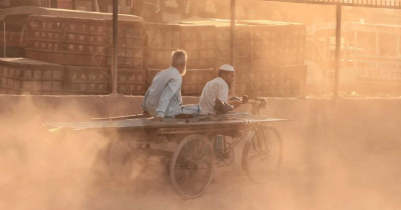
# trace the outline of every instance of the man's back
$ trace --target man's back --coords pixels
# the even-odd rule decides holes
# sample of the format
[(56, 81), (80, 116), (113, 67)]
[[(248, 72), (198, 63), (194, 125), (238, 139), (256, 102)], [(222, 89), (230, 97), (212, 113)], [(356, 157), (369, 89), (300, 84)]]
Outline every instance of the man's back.
[(162, 71), (155, 75), (151, 85), (146, 92), (144, 101), (146, 108), (153, 117), (157, 116), (159, 112), (165, 112), (169, 103), (175, 104), (178, 106), (182, 104), (181, 93), (180, 89), (181, 89), (182, 78), (178, 70), (173, 67), (167, 69)]
[(215, 98), (217, 98), (221, 100), (222, 101), (227, 102), (229, 88), (227, 84), (221, 77), (218, 77), (206, 83), (206, 84), (202, 92), (202, 94), (200, 98), (199, 104), (201, 107), (201, 113), (202, 115), (215, 114), (214, 105), (215, 107)]

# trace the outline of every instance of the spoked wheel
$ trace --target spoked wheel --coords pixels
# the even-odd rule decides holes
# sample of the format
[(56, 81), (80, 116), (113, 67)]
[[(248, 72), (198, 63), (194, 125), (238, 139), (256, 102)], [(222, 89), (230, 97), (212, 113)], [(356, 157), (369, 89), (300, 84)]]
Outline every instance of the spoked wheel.
[(212, 146), (205, 136), (194, 134), (186, 137), (179, 143), (177, 149), (173, 155), (170, 166), (170, 181), (180, 195), (187, 197), (196, 197), (202, 194), (206, 190), (212, 179), (214, 168), (214, 155)]
[(226, 165), (230, 165), (231, 164), (234, 162), (234, 150), (230, 149), (226, 149), (224, 153), (223, 154), (223, 161)]
[(256, 129), (252, 131), (246, 144), (243, 151), (243, 155), (242, 160), (243, 168), (246, 172), (249, 178), (254, 181), (260, 183), (264, 183), (268, 181), (273, 177), (280, 167), (282, 160), (282, 147), (283, 149), (282, 141), (280, 135), (277, 130), (271, 127), (261, 126)]
[(145, 165), (144, 161), (140, 157), (138, 148), (134, 148), (127, 142), (117, 140), (111, 143), (108, 156), (108, 166), (112, 176), (115, 181), (119, 181), (122, 184), (126, 184), (131, 182), (135, 180), (144, 169)]

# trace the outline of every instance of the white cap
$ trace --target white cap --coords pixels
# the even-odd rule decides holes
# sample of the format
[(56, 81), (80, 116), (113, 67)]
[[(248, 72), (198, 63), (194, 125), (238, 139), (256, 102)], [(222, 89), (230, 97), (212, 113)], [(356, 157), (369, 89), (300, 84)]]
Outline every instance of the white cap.
[(220, 70), (234, 72), (234, 67), (230, 66), (232, 65), (225, 64), (221, 66), (220, 69)]

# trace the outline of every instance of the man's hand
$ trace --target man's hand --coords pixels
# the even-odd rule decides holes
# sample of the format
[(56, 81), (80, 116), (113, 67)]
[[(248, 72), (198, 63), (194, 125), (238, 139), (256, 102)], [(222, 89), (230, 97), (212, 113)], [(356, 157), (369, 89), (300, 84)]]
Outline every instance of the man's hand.
[(157, 118), (154, 118), (150, 121), (157, 122), (163, 122), (164, 119), (160, 117), (155, 117)]
[(239, 107), (241, 104), (241, 102), (237, 101), (233, 101), (229, 103), (231, 105), (235, 108)]

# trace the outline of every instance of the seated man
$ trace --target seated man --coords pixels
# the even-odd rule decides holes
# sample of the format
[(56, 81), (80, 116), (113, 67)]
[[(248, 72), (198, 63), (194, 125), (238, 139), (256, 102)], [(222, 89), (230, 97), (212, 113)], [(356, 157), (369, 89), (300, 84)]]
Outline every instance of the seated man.
[[(215, 106), (216, 104), (215, 99), (218, 99), (223, 102), (227, 102), (229, 89), (231, 86), (231, 84), (234, 80), (234, 69), (231, 65), (225, 64), (220, 67), (220, 69), (218, 73), (218, 77), (208, 82), (205, 86), (202, 92), (199, 103), (201, 107), (201, 115), (216, 114)], [(235, 108), (239, 106), (241, 102), (235, 101), (228, 103)]]
[(171, 59), (171, 67), (156, 74), (153, 80), (151, 85), (148, 89), (144, 97), (144, 100), (142, 104), (145, 112), (150, 112), (148, 113), (156, 119), (152, 119), (159, 122), (163, 121), (163, 118), (170, 118), (180, 114), (193, 115), (195, 116), (200, 114), (200, 105), (189, 105), (183, 106), (182, 101), (181, 92), (182, 76), (184, 76), (186, 72), (186, 67), (187, 55), (184, 50), (177, 50), (172, 52)]

